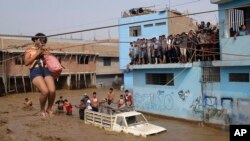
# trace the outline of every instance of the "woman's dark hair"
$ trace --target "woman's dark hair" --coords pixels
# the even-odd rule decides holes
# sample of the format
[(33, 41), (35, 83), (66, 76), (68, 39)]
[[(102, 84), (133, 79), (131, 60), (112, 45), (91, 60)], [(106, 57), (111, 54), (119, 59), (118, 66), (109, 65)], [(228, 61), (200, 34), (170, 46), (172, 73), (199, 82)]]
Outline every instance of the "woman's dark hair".
[(33, 37), (31, 39), (34, 43), (37, 39), (42, 38), (44, 39), (44, 43), (47, 43), (47, 38), (45, 34), (41, 33), (38, 33)]

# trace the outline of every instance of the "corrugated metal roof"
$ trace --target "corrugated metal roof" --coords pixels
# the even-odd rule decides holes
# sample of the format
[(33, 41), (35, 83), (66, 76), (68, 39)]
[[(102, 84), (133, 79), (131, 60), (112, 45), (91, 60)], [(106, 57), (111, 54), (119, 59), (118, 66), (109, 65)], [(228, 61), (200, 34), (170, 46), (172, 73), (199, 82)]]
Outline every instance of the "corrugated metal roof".
[[(118, 40), (103, 40), (92, 42), (87, 42), (81, 41), (83, 42), (72, 40), (61, 40), (57, 39), (59, 40), (52, 40), (48, 42), (46, 46), (54, 51), (51, 52), (61, 54), (93, 54), (98, 55), (104, 57), (117, 57), (119, 56), (118, 47)], [(7, 38), (8, 37), (2, 38), (1, 36), (2, 42), (0, 45), (0, 49), (4, 49), (1, 51), (5, 52), (18, 53), (24, 52), (25, 48), (29, 47), (32, 46), (27, 44), (32, 44), (32, 41), (27, 39), (23, 39)], [(26, 45), (26, 47), (23, 46)]]

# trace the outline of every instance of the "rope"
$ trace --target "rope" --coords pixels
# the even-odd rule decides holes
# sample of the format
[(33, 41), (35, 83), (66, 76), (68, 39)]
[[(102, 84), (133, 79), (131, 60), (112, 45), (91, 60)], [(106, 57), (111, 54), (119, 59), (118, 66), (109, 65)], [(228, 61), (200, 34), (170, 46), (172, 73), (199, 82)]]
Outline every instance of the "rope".
[(6, 59), (0, 60), (0, 63), (2, 63), (16, 58), (20, 56), (24, 55), (24, 53), (19, 54), (21, 55), (16, 55), (16, 56)]

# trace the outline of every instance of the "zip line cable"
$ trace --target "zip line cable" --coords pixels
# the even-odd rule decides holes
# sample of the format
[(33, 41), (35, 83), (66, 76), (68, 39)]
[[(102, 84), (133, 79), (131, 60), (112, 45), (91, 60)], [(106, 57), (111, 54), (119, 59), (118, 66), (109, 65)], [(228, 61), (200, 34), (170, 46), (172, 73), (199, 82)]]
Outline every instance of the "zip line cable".
[[(186, 15), (171, 16), (171, 17), (158, 18), (154, 19), (146, 20), (135, 22), (126, 23), (122, 24), (117, 24), (106, 26), (99, 27), (86, 29), (82, 30), (73, 31), (69, 32), (60, 33), (56, 34), (52, 34), (45, 37), (51, 37), (64, 35), (77, 33), (82, 32), (92, 31), (97, 30), (109, 28), (118, 27), (127, 25), (136, 24), (142, 23), (155, 21), (160, 20), (175, 18), (183, 17), (187, 16), (196, 15), (202, 14), (215, 12), (220, 11), (231, 9), (240, 8), (250, 6), (250, 5), (245, 5), (243, 6), (233, 7), (229, 8), (214, 10), (212, 10), (200, 12), (191, 13)], [(30, 38), (35, 36), (23, 35), (16, 35), (4, 34), (0, 34), (0, 36), (11, 37), (17, 37)]]
[[(188, 50), (192, 50), (198, 52), (205, 53), (209, 53), (212, 55), (203, 55), (205, 56), (220, 55), (220, 54), (225, 55), (237, 56), (244, 57), (250, 57), (250, 55), (235, 54), (231, 53), (221, 53), (213, 51), (211, 51), (200, 49), (195, 49), (179, 45), (180, 46), (173, 46), (175, 47), (184, 48)], [(52, 51), (56, 51), (56, 50), (64, 52), (64, 51), (61, 50), (65, 49), (70, 48), (83, 46), (96, 44), (107, 43), (111, 43), (109, 42), (92, 42), (94, 43), (89, 43), (74, 45), (58, 48), (55, 48), (53, 49), (49, 47), (47, 49)], [(10, 58), (2, 60), (0, 60), (0, 62), (3, 62), (8, 61), (17, 57), (21, 55), (19, 55), (11, 58)], [(25, 44), (21, 46), (15, 46), (11, 48), (6, 48), (9, 49), (20, 47), (23, 47), (31, 44), (33, 43), (27, 43), (29, 44)], [(111, 42), (115, 44), (122, 43), (131, 43), (129, 42)], [(198, 44), (193, 41), (193, 40), (191, 41), (195, 44)], [(213, 49), (217, 49), (215, 48), (210, 48)], [(243, 60), (247, 60), (249, 59), (245, 59)], [(20, 54), (23, 55), (23, 54), (24, 53)]]
[[(56, 34), (49, 35), (46, 37), (62, 36), (60, 35), (72, 34), (82, 32), (84, 32), (98, 30), (108, 28), (110, 28), (124, 26), (133, 24), (137, 24), (142, 23), (155, 21), (160, 20), (175, 18), (182, 17), (188, 16), (187, 15), (179, 15), (177, 16), (173, 16), (169, 17), (159, 18), (147, 20), (135, 22), (126, 23), (122, 24), (118, 24), (106, 26), (93, 28), (81, 30), (69, 32), (60, 33)], [(211, 11), (207, 11), (196, 13), (188, 14), (189, 17), (189, 15), (194, 15), (208, 13), (215, 12), (219, 10), (209, 10)], [(1, 37), (1, 33), (0, 35)]]
[[(163, 20), (167, 19), (176, 18), (187, 16), (188, 15), (180, 15), (176, 16), (173, 16), (169, 17), (159, 18), (147, 20), (140, 21), (136, 22), (132, 22), (123, 24), (118, 24), (106, 26), (99, 27), (86, 29), (74, 31), (61, 33), (49, 35), (45, 36), (47, 37), (51, 37), (64, 35), (76, 33), (83, 32), (91, 31), (95, 30), (99, 30), (101, 29), (117, 27), (122, 26), (134, 24), (137, 24), (146, 22), (150, 22), (159, 20)], [(16, 35), (4, 34), (0, 34), (0, 36), (11, 37), (17, 37), (30, 38), (35, 36), (21, 35)], [(189, 15), (194, 15), (208, 13), (219, 11), (220, 10), (209, 10), (211, 11), (206, 11), (194, 13), (188, 14)]]

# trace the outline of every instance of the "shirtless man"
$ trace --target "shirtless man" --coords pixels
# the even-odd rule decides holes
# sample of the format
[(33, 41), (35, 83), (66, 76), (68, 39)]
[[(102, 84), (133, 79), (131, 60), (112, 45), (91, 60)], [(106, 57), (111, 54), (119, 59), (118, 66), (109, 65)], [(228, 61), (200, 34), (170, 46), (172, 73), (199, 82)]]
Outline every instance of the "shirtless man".
[(106, 98), (105, 99), (107, 102), (109, 106), (112, 102), (113, 102), (115, 97), (115, 92), (114, 94), (113, 88), (110, 88), (108, 93), (107, 94)]
[(125, 102), (127, 106), (132, 106), (133, 102), (132, 101), (132, 94), (127, 90), (125, 90), (125, 97), (124, 95)]
[(124, 96), (122, 95), (120, 95), (120, 99), (118, 101), (118, 109), (121, 109), (125, 107), (126, 106), (125, 103)]
[(99, 101), (96, 96), (96, 92), (93, 92), (93, 97), (92, 95), (91, 102), (92, 110), (96, 112), (98, 112)]

